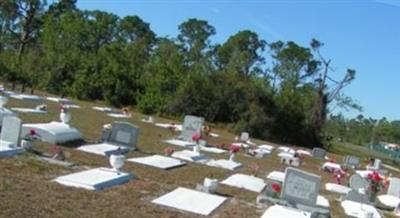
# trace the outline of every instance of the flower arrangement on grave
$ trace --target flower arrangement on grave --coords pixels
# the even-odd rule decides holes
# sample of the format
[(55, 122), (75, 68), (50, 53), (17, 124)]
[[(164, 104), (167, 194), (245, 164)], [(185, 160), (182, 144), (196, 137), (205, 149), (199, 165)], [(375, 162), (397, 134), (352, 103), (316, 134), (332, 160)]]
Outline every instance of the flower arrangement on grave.
[(230, 157), (229, 159), (230, 161), (234, 161), (235, 154), (241, 150), (241, 147), (236, 145), (231, 144), (229, 148)]
[(193, 151), (197, 153), (200, 152), (200, 146), (199, 141), (200, 141), (202, 137), (201, 138), (201, 134), (197, 133), (196, 133), (192, 135), (192, 142), (193, 140), (196, 144), (193, 149), (194, 149)]
[(383, 179), (379, 174), (378, 172), (374, 171), (367, 175), (367, 179), (369, 182), (369, 189), (368, 191), (371, 203), (372, 201), (373, 203), (375, 199), (377, 194), (378, 193), (384, 188), (384, 184)]
[(171, 156), (175, 151), (172, 147), (166, 147), (164, 150), (164, 154), (167, 156)]
[(260, 169), (260, 166), (258, 164), (254, 163), (253, 162), (250, 166), (250, 171), (252, 172), (253, 176), (257, 176), (258, 173)]
[(273, 191), (271, 195), (273, 195), (270, 197), (276, 198), (280, 198), (281, 189), (281, 185), (278, 183), (273, 183), (271, 186), (272, 191)]
[(51, 146), (50, 151), (52, 155), (52, 157), (50, 158), (63, 161), (65, 160), (65, 156), (63, 151), (60, 146), (59, 146), (55, 144)]
[(35, 129), (30, 129), (28, 133), (23, 137), (21, 142), (21, 146), (26, 149), (29, 150), (32, 148), (34, 140), (35, 141), (40, 140), (41, 137), (40, 136), (36, 131)]
[(129, 113), (129, 108), (128, 107), (124, 107), (121, 109), (121, 113), (125, 115), (128, 115)]
[(342, 179), (346, 177), (346, 171), (344, 170), (338, 170), (334, 171), (333, 175), (334, 181), (337, 183), (335, 184), (339, 184), (339, 185), (343, 183), (342, 180)]
[(59, 108), (60, 110), (60, 118), (61, 122), (66, 123), (68, 123), (71, 119), (71, 114), (67, 112), (69, 111), (67, 109), (62, 103)]

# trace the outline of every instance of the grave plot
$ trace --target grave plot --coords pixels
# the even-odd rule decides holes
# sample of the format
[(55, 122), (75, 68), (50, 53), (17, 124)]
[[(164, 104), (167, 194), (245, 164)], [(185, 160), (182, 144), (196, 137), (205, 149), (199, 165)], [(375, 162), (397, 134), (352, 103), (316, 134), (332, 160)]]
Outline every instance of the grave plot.
[(266, 184), (263, 179), (256, 177), (248, 175), (242, 174), (234, 174), (221, 182), (219, 183), (226, 185), (234, 187), (241, 188), (251, 191), (260, 193), (264, 188)]
[(3, 119), (2, 126), (2, 130), (0, 136), (0, 157), (6, 157), (13, 156), (19, 154), (23, 152), (23, 148), (17, 146), (19, 146), (21, 134), (22, 122), (19, 118), (11, 116), (8, 116)]
[(23, 124), (22, 129), (22, 134), (25, 135), (32, 129), (33, 129), (41, 136), (41, 140), (48, 143), (53, 144), (65, 143), (66, 142), (81, 139), (82, 135), (78, 129), (74, 128), (69, 125), (65, 123), (59, 122), (51, 122), (49, 123), (26, 124)]
[(173, 208), (193, 213), (202, 215), (207, 216), (209, 215), (226, 201), (226, 198), (219, 196), (197, 191), (185, 188), (179, 187), (173, 191), (162, 196), (152, 201), (152, 203)]
[(96, 191), (102, 190), (108, 188), (125, 183), (133, 179), (133, 175), (129, 173), (122, 172), (107, 168), (98, 168), (85, 171), (74, 173), (56, 178), (54, 181), (63, 185), (73, 187), (86, 189)]
[(14, 107), (10, 109), (16, 112), (25, 113), (43, 114), (47, 114), (47, 111), (46, 110), (42, 110), (35, 108), (20, 108)]
[(212, 167), (214, 167), (221, 168), (229, 170), (236, 170), (241, 168), (244, 166), (241, 163), (229, 160), (221, 159), (217, 160), (211, 159), (205, 164)]
[(124, 153), (130, 150), (135, 150), (138, 139), (139, 132), (139, 128), (132, 124), (127, 122), (114, 122), (110, 125), (106, 125), (103, 129), (101, 140), (103, 142), (98, 144), (84, 145), (77, 148), (78, 150), (99, 155), (108, 156), (112, 154), (120, 153)]
[(144, 157), (132, 158), (128, 159), (127, 161), (141, 164), (166, 170), (186, 165), (186, 163), (184, 161), (169, 157), (167, 157), (159, 155), (153, 155), (151, 156)]

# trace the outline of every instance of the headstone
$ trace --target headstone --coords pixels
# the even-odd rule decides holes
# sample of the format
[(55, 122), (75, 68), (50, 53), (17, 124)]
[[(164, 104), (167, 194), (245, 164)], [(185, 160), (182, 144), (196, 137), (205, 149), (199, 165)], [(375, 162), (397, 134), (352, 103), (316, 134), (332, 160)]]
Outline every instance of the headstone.
[(369, 182), (365, 179), (359, 175), (357, 174), (355, 174), (350, 177), (349, 182), (350, 188), (358, 192), (361, 189), (368, 189), (369, 185)]
[(323, 159), (326, 155), (327, 154), (326, 150), (325, 150), (321, 148), (314, 148), (312, 151), (312, 156), (316, 158), (321, 158)]
[(195, 134), (201, 134), (201, 130), (204, 122), (204, 118), (200, 117), (193, 116), (191, 115), (187, 115), (186, 117), (185, 115), (184, 122), (182, 128), (182, 132), (178, 139), (181, 139), (187, 141), (192, 141), (192, 136)]
[(109, 143), (116, 144), (122, 146), (128, 147), (135, 148), (138, 140), (139, 128), (134, 125), (127, 122), (113, 122), (112, 125), (111, 133), (109, 139), (106, 141)]
[(22, 126), (22, 122), (19, 118), (15, 117), (8, 116), (3, 119), (2, 129), (1, 131), (0, 140), (3, 141), (7, 142), (15, 146), (19, 145), (21, 133)]
[(360, 164), (360, 159), (357, 157), (348, 155), (348, 156), (345, 157), (345, 165), (348, 166), (352, 167), (353, 168), (358, 168)]
[(321, 182), (321, 177), (304, 171), (299, 170), (294, 168), (288, 167), (285, 172), (285, 178), (281, 195), (281, 199), (293, 205), (297, 205), (297, 204), (309, 206), (315, 206), (316, 204)]
[(249, 140), (249, 136), (250, 137), (248, 132), (242, 132), (240, 137), (240, 141), (245, 142)]
[(400, 179), (398, 178), (391, 178), (389, 187), (388, 188), (387, 194), (390, 195), (397, 197), (399, 197), (400, 199)]

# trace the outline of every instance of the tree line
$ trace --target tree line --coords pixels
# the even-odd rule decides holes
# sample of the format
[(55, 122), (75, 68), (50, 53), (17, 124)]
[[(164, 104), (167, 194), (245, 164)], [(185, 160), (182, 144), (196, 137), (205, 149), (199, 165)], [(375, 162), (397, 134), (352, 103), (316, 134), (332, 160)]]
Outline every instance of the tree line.
[(371, 143), (375, 145), (381, 143), (393, 143), (400, 144), (400, 121), (396, 120), (390, 121), (386, 118), (376, 119), (364, 117), (363, 115), (359, 115), (355, 118), (350, 119), (346, 119), (341, 113), (337, 115), (331, 115), (327, 121), (325, 127), (325, 131), (329, 133), (332, 138), (335, 142), (346, 142), (358, 145), (363, 145), (365, 146)]
[(145, 114), (157, 114), (180, 117), (186, 114), (191, 114), (205, 117), (207, 121), (228, 124), (234, 132), (247, 131), (254, 137), (309, 146), (321, 146), (327, 134), (323, 131), (331, 105), (343, 107), (358, 108), (348, 96), (343, 95), (342, 90), (354, 80), (356, 71), (350, 68), (344, 72), (334, 72), (331, 61), (322, 55), (323, 43), (313, 38), (308, 46), (303, 46), (291, 41), (265, 42), (256, 32), (249, 30), (242, 30), (231, 36), (224, 43), (213, 43), (209, 38), (216, 34), (216, 28), (206, 21), (194, 18), (186, 20), (178, 26), (179, 32), (176, 37), (161, 37), (151, 30), (150, 24), (135, 15), (120, 17), (114, 14), (97, 10), (81, 10), (76, 7), (76, 0), (61, 0), (49, 5), (43, 0), (2, 0), (0, 4), (0, 69), (2, 79), (10, 83), (12, 87), (21, 83), (23, 92), (27, 86), (32, 90), (39, 89), (52, 93), (90, 100), (104, 100), (115, 106), (134, 106)]

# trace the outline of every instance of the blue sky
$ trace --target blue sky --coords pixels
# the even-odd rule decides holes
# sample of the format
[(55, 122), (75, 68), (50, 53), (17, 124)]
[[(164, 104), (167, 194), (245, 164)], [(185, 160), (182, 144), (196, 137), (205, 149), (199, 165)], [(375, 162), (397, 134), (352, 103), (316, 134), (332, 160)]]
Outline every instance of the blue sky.
[[(269, 0), (201, 0), (197, 1), (173, 0), (156, 1), (150, 0), (78, 0), (78, 8), (91, 10), (95, 9), (102, 10), (116, 14), (122, 17), (128, 15), (137, 15), (150, 24), (151, 28), (159, 36), (166, 36), (175, 37), (178, 32), (178, 25), (189, 18), (205, 19), (216, 28), (217, 34), (211, 39), (215, 43), (222, 43), (230, 36), (243, 29), (249, 29), (258, 33), (260, 37), (268, 42), (279, 40), (289, 40), (307, 46), (311, 39), (315, 38), (325, 43), (323, 54), (327, 57), (332, 59), (332, 66), (336, 69), (337, 79), (345, 72), (347, 68), (357, 69), (357, 78), (344, 92), (355, 99), (363, 107), (365, 116), (381, 117), (386, 116), (389, 120), (400, 119), (400, 103), (398, 95), (400, 91), (400, 75), (399, 71), (400, 63), (400, 0)], [(359, 112), (345, 112), (348, 117), (357, 115)]]

